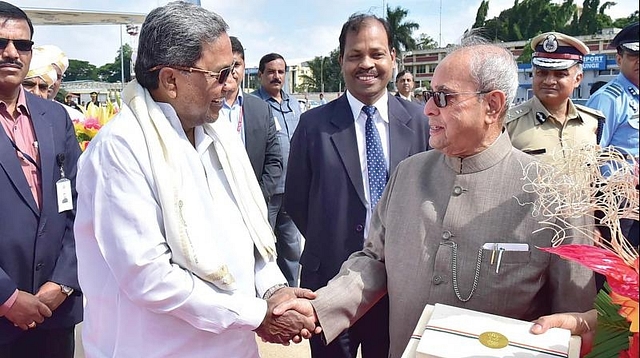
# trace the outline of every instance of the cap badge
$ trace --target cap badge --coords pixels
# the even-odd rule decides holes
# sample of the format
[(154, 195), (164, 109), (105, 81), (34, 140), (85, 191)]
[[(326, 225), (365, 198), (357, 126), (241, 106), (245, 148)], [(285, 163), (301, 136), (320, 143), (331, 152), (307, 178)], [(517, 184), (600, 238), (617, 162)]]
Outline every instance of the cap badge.
[(542, 45), (543, 49), (547, 52), (555, 52), (558, 48), (558, 42), (555, 35), (550, 35), (548, 36), (547, 36)]

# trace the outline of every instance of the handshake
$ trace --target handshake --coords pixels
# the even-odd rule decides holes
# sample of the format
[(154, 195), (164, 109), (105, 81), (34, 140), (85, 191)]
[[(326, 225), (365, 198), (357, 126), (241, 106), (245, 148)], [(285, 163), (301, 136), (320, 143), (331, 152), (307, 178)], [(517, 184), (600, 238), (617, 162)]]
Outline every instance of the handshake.
[(305, 339), (309, 339), (315, 334), (321, 333), (322, 329), (317, 323), (317, 317), (314, 309), (309, 300), (316, 298), (315, 293), (309, 289), (285, 287), (278, 290), (270, 297), (267, 300), (267, 313), (260, 326), (254, 330), (265, 342), (276, 343), (284, 345), (289, 345), (291, 341), (298, 343)]

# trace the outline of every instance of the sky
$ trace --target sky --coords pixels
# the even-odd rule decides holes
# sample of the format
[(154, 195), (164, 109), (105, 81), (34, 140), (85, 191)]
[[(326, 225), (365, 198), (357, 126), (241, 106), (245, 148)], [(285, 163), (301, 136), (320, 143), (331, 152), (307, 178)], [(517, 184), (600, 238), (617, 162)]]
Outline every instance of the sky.
[[(201, 0), (202, 6), (221, 15), (230, 26), (229, 34), (238, 37), (244, 46), (247, 68), (256, 67), (263, 55), (273, 52), (281, 54), (289, 65), (299, 64), (318, 56), (328, 56), (331, 51), (339, 47), (338, 39), (342, 25), (355, 12), (373, 13), (382, 17), (384, 6), (389, 5), (392, 9), (399, 6), (410, 11), (404, 20), (418, 23), (420, 27), (414, 34), (414, 38), (423, 33), (444, 45), (458, 42), (464, 31), (473, 24), (481, 0), (419, 0), (389, 1), (343, 0), (299, 1), (287, 0)], [(39, 45), (51, 44), (59, 46), (71, 59), (88, 61), (98, 67), (114, 61), (120, 44), (121, 32), (123, 41), (136, 48), (136, 40), (117, 25), (36, 26), (34, 32), (34, 42)], [(149, 0), (11, 0), (15, 6), (27, 8), (43, 8), (122, 12), (146, 14), (155, 7), (165, 5), (169, 1)], [(626, 17), (638, 8), (638, 0), (614, 0), (617, 4), (608, 10), (607, 14), (613, 18)], [(504, 10), (513, 6), (514, 0), (490, 0), (488, 20)], [(573, 0), (577, 4), (581, 4), (583, 0)]]

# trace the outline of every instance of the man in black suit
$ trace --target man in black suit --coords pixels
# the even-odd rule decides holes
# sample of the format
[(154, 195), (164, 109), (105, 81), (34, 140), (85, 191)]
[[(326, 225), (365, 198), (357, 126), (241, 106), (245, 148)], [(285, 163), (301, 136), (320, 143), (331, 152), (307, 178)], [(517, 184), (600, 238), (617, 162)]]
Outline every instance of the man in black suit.
[(74, 354), (74, 326), (82, 320), (82, 298), (79, 292), (73, 228), (76, 198), (75, 185), (77, 159), (81, 153), (70, 118), (62, 106), (26, 92), (21, 85), (29, 69), (32, 56), (33, 24), (22, 10), (8, 3), (0, 1), (0, 121), (2, 125), (0, 137), (0, 207), (2, 214), (0, 221), (0, 357), (39, 357), (72, 358)]
[[(386, 86), (392, 78), (392, 71), (396, 55), (391, 40), (391, 33), (387, 21), (372, 15), (355, 14), (343, 26), (340, 38), (340, 62), (347, 90), (344, 95), (322, 106), (309, 110), (303, 114), (292, 139), (283, 204), (306, 239), (302, 258), (301, 287), (316, 289), (324, 286), (333, 277), (350, 254), (363, 248), (373, 208), (389, 176), (400, 161), (416, 153), (426, 150), (428, 146), (428, 121), (421, 106), (398, 98), (388, 93)], [(355, 357), (359, 344), (364, 358), (387, 357), (389, 344), (388, 319), (388, 297), (384, 297), (364, 316), (327, 347), (318, 336), (311, 338), (312, 357)], [(381, 154), (368, 150), (374, 147), (381, 147)], [(381, 160), (373, 164), (373, 158)], [(371, 140), (379, 145), (370, 145)]]
[(283, 170), (283, 166), (279, 140), (276, 135), (276, 129), (275, 120), (269, 105), (261, 99), (251, 94), (243, 93), (241, 86), (244, 76), (245, 65), (244, 58), (244, 49), (237, 37), (230, 36), (235, 65), (232, 75), (227, 78), (225, 86), (228, 90), (225, 95), (226, 100), (219, 114), (219, 118), (226, 119), (230, 122), (233, 130), (237, 131), (244, 144), (250, 161), (266, 201), (268, 204), (270, 198), (275, 192)]

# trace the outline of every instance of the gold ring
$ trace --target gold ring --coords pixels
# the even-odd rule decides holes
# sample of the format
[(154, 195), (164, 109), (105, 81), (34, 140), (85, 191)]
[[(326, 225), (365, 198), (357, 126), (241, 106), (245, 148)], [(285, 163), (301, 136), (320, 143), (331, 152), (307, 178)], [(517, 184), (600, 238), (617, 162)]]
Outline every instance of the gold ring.
[(28, 325), (28, 328), (35, 328), (36, 326), (36, 322), (32, 322), (32, 323)]

